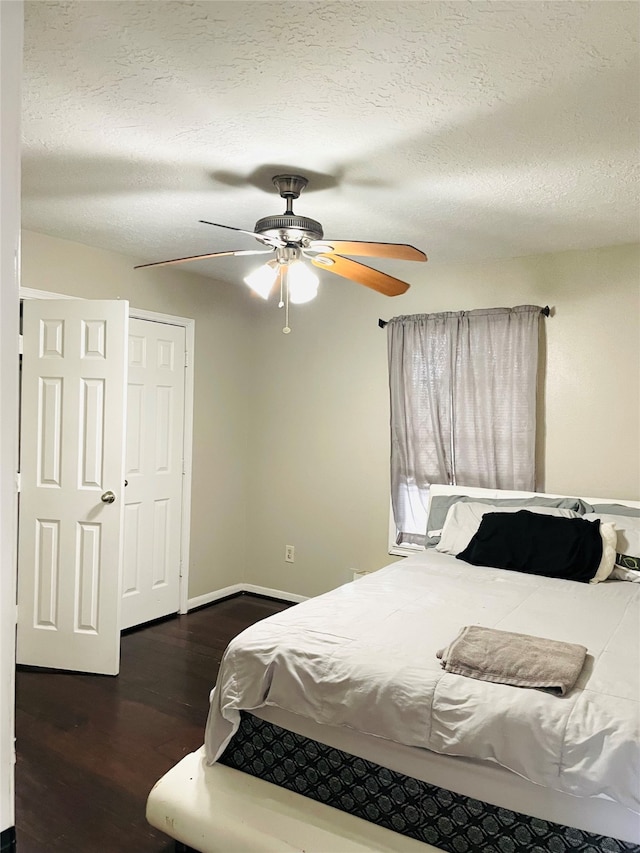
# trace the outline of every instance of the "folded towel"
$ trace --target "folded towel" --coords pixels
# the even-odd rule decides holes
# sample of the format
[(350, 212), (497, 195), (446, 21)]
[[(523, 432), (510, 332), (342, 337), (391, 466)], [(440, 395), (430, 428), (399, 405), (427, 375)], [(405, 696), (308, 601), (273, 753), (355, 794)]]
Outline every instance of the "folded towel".
[(582, 669), (587, 651), (584, 646), (473, 625), (464, 627), (452, 643), (437, 652), (437, 656), (442, 662), (442, 667), (448, 672), (486, 681), (531, 688), (549, 688), (563, 695), (573, 688)]

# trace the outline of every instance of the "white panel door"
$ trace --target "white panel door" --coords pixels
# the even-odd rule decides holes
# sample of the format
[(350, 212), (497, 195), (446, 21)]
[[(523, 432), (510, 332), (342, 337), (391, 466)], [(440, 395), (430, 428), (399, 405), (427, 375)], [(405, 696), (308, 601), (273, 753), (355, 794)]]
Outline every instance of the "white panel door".
[(128, 308), (127, 301), (59, 300), (28, 300), (24, 302), (21, 420), (21, 485), (19, 538), (17, 663), (113, 675), (119, 673), (124, 459)]
[(185, 360), (185, 328), (146, 320), (130, 319), (126, 452), (126, 469), (122, 622), (123, 629), (179, 611), (182, 512), (184, 412)]

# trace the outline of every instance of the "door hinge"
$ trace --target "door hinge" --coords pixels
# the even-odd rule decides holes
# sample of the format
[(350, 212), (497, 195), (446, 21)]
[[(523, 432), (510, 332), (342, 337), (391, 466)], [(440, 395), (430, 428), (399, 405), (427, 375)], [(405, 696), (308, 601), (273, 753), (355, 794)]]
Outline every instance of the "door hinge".
[(18, 339), (18, 354), (23, 356), (24, 337), (22, 334), (19, 334)]
[(21, 474), (20, 472), (16, 472), (15, 476), (16, 488), (17, 493), (21, 493)]
[(184, 365), (185, 367), (189, 366), (189, 355), (188, 351), (185, 351), (184, 354)]

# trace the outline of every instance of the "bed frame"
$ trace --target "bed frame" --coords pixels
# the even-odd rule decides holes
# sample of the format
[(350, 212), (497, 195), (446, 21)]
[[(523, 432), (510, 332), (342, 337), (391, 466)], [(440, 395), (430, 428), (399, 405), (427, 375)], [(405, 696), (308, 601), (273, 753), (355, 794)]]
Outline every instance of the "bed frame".
[[(202, 748), (188, 755), (156, 783), (147, 800), (147, 819), (149, 823), (176, 840), (176, 851), (194, 850), (204, 853), (284, 853), (291, 851), (310, 853), (362, 853), (366, 851), (424, 853), (440, 849), (395, 832), (222, 764), (206, 765)], [(590, 832), (621, 839), (623, 844), (615, 849), (640, 852), (640, 818), (614, 803), (599, 799), (585, 801), (542, 788), (497, 766), (477, 767), (464, 760), (433, 754), (430, 784), (523, 813)], [(549, 494), (464, 487), (433, 485), (430, 496), (458, 494), (482, 497), (505, 498)], [(589, 504), (615, 503), (640, 508), (640, 501), (584, 497)], [(334, 730), (335, 746), (340, 749), (340, 733)], [(312, 729), (298, 733), (314, 737)], [(256, 715), (268, 719), (267, 710)], [(596, 850), (591, 846), (578, 849)]]
[(428, 853), (437, 849), (277, 786), (220, 764), (206, 766), (202, 749), (187, 756), (161, 779), (152, 790), (147, 803), (147, 821), (184, 845), (202, 853), (315, 853), (398, 853), (398, 839), (402, 840), (402, 853)]

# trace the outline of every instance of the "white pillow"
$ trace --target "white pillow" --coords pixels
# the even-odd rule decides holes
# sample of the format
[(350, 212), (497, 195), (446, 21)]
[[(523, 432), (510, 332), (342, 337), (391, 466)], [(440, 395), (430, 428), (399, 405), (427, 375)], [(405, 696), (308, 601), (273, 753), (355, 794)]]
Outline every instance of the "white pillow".
[(521, 506), (507, 507), (476, 502), (456, 502), (449, 509), (444, 523), (440, 542), (435, 546), (436, 550), (449, 554), (456, 555), (465, 549), (477, 531), (483, 516), (490, 512), (511, 513), (523, 510), (568, 518), (580, 518), (580, 514), (568, 509), (533, 505), (529, 506)]
[[(616, 556), (617, 531), (614, 523), (609, 523), (600, 521), (600, 532), (602, 539), (603, 551), (601, 561), (595, 575), (589, 582), (593, 584), (606, 580), (611, 574), (614, 568)], [(582, 517), (591, 522), (596, 519), (589, 519), (584, 516)]]
[(640, 570), (636, 569), (624, 564), (621, 560), (624, 555), (632, 559), (628, 562), (637, 563), (640, 558), (640, 518), (629, 516), (610, 514), (589, 513), (582, 517), (588, 521), (600, 520), (602, 529), (603, 523), (611, 523), (615, 525), (616, 535), (616, 549), (615, 565), (609, 577), (621, 580), (640, 582)]
[(613, 571), (611, 573), (610, 578), (619, 580), (640, 583), (640, 570), (630, 569), (625, 568), (615, 564)]

